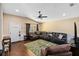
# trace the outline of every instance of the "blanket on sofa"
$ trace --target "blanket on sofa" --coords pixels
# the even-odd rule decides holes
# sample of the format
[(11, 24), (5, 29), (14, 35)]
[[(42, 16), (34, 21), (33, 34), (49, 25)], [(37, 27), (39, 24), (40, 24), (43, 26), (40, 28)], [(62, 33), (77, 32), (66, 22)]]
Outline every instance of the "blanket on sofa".
[(24, 44), (26, 48), (27, 49), (31, 50), (35, 55), (40, 56), (41, 54), (41, 49), (44, 48), (45, 48), (52, 45), (54, 46), (57, 45), (57, 44), (49, 42), (50, 41), (41, 40), (43, 39), (38, 39), (38, 40), (28, 43)]

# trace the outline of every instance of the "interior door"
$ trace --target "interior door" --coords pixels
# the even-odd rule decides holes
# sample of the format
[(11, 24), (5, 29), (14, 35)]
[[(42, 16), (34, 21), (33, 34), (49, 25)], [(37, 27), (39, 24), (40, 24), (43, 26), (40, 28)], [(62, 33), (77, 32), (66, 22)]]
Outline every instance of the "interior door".
[(26, 34), (29, 34), (30, 28), (30, 24), (28, 23), (26, 23)]
[(21, 25), (19, 24), (17, 24), (10, 22), (9, 26), (9, 30), (11, 39), (11, 42), (19, 41), (21, 36), (21, 34), (19, 37), (20, 28), (21, 30)]

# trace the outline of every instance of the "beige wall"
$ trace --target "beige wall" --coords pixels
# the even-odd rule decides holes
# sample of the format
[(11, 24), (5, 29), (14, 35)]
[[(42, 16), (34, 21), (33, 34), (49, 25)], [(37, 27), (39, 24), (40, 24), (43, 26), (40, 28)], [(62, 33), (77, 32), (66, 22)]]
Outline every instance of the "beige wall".
[(74, 20), (77, 24), (78, 33), (79, 35), (79, 17), (74, 17), (76, 18), (71, 18), (62, 20), (54, 21), (50, 21), (43, 23), (42, 27), (42, 31), (55, 32), (61, 32), (69, 34), (74, 35)]
[(2, 12), (2, 7), (0, 3), (0, 41), (2, 41), (2, 17), (3, 13)]
[(3, 13), (1, 3), (0, 4), (0, 49), (2, 49), (2, 25), (3, 17)]
[(0, 6), (0, 41), (1, 39), (1, 4)]
[(20, 24), (21, 26), (21, 32), (24, 34), (26, 30), (25, 23), (36, 24), (38, 23), (34, 21), (24, 17), (21, 17), (8, 14), (4, 14), (3, 17), (3, 35), (5, 35), (9, 34), (9, 24), (10, 22), (14, 22), (16, 24)]

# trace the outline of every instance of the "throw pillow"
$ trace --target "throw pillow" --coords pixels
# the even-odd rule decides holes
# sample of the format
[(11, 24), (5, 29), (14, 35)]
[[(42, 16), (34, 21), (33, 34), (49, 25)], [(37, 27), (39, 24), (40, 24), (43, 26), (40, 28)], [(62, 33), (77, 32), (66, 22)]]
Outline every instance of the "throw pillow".
[(47, 34), (51, 37), (53, 35), (51, 34)]
[(63, 35), (61, 34), (59, 34), (58, 38), (61, 39), (63, 38)]

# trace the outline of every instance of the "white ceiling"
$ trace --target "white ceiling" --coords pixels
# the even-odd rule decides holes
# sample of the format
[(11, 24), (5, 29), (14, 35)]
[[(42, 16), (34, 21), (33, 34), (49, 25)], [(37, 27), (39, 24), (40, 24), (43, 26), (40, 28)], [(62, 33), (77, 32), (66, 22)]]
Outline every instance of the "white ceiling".
[[(37, 16), (38, 18), (38, 11), (41, 11), (43, 15), (49, 16), (45, 19), (43, 20), (51, 20), (64, 18), (68, 18), (72, 17), (79, 16), (79, 4), (74, 3), (76, 4), (72, 7), (69, 6), (69, 3), (4, 3), (2, 4), (4, 13), (6, 13), (20, 16), (27, 17), (32, 18), (30, 19), (38, 20)], [(17, 9), (20, 11), (18, 12), (14, 11)]]

